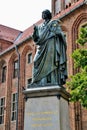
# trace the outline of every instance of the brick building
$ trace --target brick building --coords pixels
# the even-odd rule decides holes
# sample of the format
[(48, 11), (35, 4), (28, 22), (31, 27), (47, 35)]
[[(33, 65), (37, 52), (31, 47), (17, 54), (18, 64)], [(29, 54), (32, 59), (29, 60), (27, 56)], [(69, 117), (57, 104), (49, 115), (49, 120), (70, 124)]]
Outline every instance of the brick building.
[[(36, 49), (36, 47), (32, 39), (31, 35), (33, 30), (33, 26), (29, 27), (29, 28), (22, 32), (18, 30), (8, 27), (1, 25), (0, 26), (0, 130), (15, 130), (16, 128), (16, 117), (17, 111), (18, 113), (18, 130), (23, 130), (24, 124), (24, 103), (25, 101), (24, 96), (22, 92), (24, 88), (27, 88), (29, 83), (31, 82), (32, 76), (32, 71), (33, 59)], [(67, 54), (68, 62), (67, 60), (68, 68), (68, 75), (72, 75), (72, 74), (76, 73), (76, 71), (73, 66), (73, 61), (71, 57), (72, 52), (77, 48), (78, 48), (78, 45), (74, 43), (78, 37), (79, 31), (82, 26), (87, 26), (87, 0), (52, 0), (52, 11), (53, 19), (60, 19), (61, 23), (62, 30), (64, 31), (66, 37), (67, 43)], [(69, 104), (70, 112), (70, 122), (71, 130), (87, 130), (87, 110), (83, 109), (79, 103), (70, 104), (72, 103)], [(20, 59), (20, 64), (19, 69), (20, 67), (20, 73), (18, 73), (18, 65)], [(17, 90), (20, 93), (18, 94), (19, 100), (16, 99), (17, 94)], [(18, 103), (18, 111), (16, 109), (16, 103)], [(43, 21), (41, 20), (36, 23), (37, 25)], [(20, 74), (19, 76), (17, 75)]]

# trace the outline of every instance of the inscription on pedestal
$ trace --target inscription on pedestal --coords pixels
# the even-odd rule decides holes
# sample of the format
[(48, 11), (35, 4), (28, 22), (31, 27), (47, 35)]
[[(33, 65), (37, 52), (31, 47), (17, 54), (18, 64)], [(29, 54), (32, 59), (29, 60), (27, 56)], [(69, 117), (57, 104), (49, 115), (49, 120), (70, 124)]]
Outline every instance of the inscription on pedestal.
[(34, 98), (28, 99), (25, 105), (25, 115), (24, 126), (24, 130), (61, 130), (59, 129), (60, 127), (60, 115), (59, 110), (60, 112), (59, 107), (59, 99), (55, 96), (56, 97), (52, 96), (50, 97), (46, 97)]

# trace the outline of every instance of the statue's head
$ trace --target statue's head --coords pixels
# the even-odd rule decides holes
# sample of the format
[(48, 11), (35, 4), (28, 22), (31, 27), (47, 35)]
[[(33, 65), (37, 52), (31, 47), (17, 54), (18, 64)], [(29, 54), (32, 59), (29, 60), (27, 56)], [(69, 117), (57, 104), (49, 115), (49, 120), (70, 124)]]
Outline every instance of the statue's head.
[(51, 12), (47, 9), (43, 11), (42, 14), (42, 18), (45, 19), (51, 19), (52, 17), (52, 16)]

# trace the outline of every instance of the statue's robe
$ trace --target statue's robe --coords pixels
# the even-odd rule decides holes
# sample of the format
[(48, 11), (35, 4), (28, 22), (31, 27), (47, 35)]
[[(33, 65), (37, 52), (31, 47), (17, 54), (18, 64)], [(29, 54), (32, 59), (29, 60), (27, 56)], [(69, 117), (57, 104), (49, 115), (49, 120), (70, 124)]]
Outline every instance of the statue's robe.
[(67, 68), (66, 64), (67, 60), (66, 55), (66, 41), (64, 35), (58, 22), (58, 20), (53, 20), (48, 22), (41, 24), (43, 25), (37, 26), (37, 28), (33, 34), (33, 38), (37, 46), (37, 50), (34, 58), (34, 62), (33, 75), (32, 79), (33, 83), (37, 82), (48, 76), (48, 75), (53, 73), (55, 72), (57, 73), (56, 76), (58, 84), (62, 84), (61, 85), (65, 84), (65, 83), (67, 76)]

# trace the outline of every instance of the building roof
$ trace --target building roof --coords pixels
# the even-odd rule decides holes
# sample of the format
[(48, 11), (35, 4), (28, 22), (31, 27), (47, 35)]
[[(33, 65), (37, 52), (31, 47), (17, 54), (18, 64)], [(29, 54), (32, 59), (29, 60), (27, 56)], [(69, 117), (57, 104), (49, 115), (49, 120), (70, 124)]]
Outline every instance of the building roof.
[[(57, 15), (52, 19), (58, 18), (59, 19), (60, 19), (64, 17), (68, 14), (69, 14), (74, 10), (78, 8), (85, 3), (85, 0), (79, 0), (79, 1), (72, 4), (71, 5), (71, 6), (62, 11)], [(30, 36), (32, 35), (33, 29), (33, 25), (31, 26), (23, 32), (21, 36), (16, 42), (17, 43), (19, 43), (25, 40)], [(37, 25), (41, 23), (42, 23), (43, 20), (42, 19), (40, 20), (39, 21), (35, 23)]]
[(13, 43), (14, 41), (17, 37), (21, 31), (8, 27), (0, 24), (0, 39), (2, 39)]
[[(25, 40), (32, 35), (33, 31), (33, 25), (31, 26), (25, 30), (24, 31), (21, 35), (21, 37), (19, 34), (20, 39), (19, 37), (15, 42), (16, 44), (21, 42)], [(36, 25), (40, 25), (38, 24), (42, 23), (43, 20), (41, 19), (34, 24)]]
[[(18, 46), (28, 39), (30, 39), (33, 31), (33, 25), (28, 28), (22, 32), (18, 30), (13, 29), (8, 27), (6, 27), (2, 25), (0, 25), (0, 31), (1, 31), (2, 28), (2, 32), (0, 32), (0, 37), (1, 38), (6, 39), (11, 41), (16, 45)], [(66, 9), (62, 11), (53, 18), (53, 19), (58, 18), (56, 19), (60, 19), (64, 17), (72, 12), (76, 9), (80, 7), (87, 2), (85, 1), (87, 0), (80, 0), (77, 2), (72, 4), (71, 6)], [(0, 56), (13, 49), (14, 48), (16, 47), (13, 45), (11, 46), (6, 50), (0, 54)], [(41, 23), (42, 23), (43, 20), (42, 19), (40, 20), (39, 21), (35, 23), (37, 25)]]

